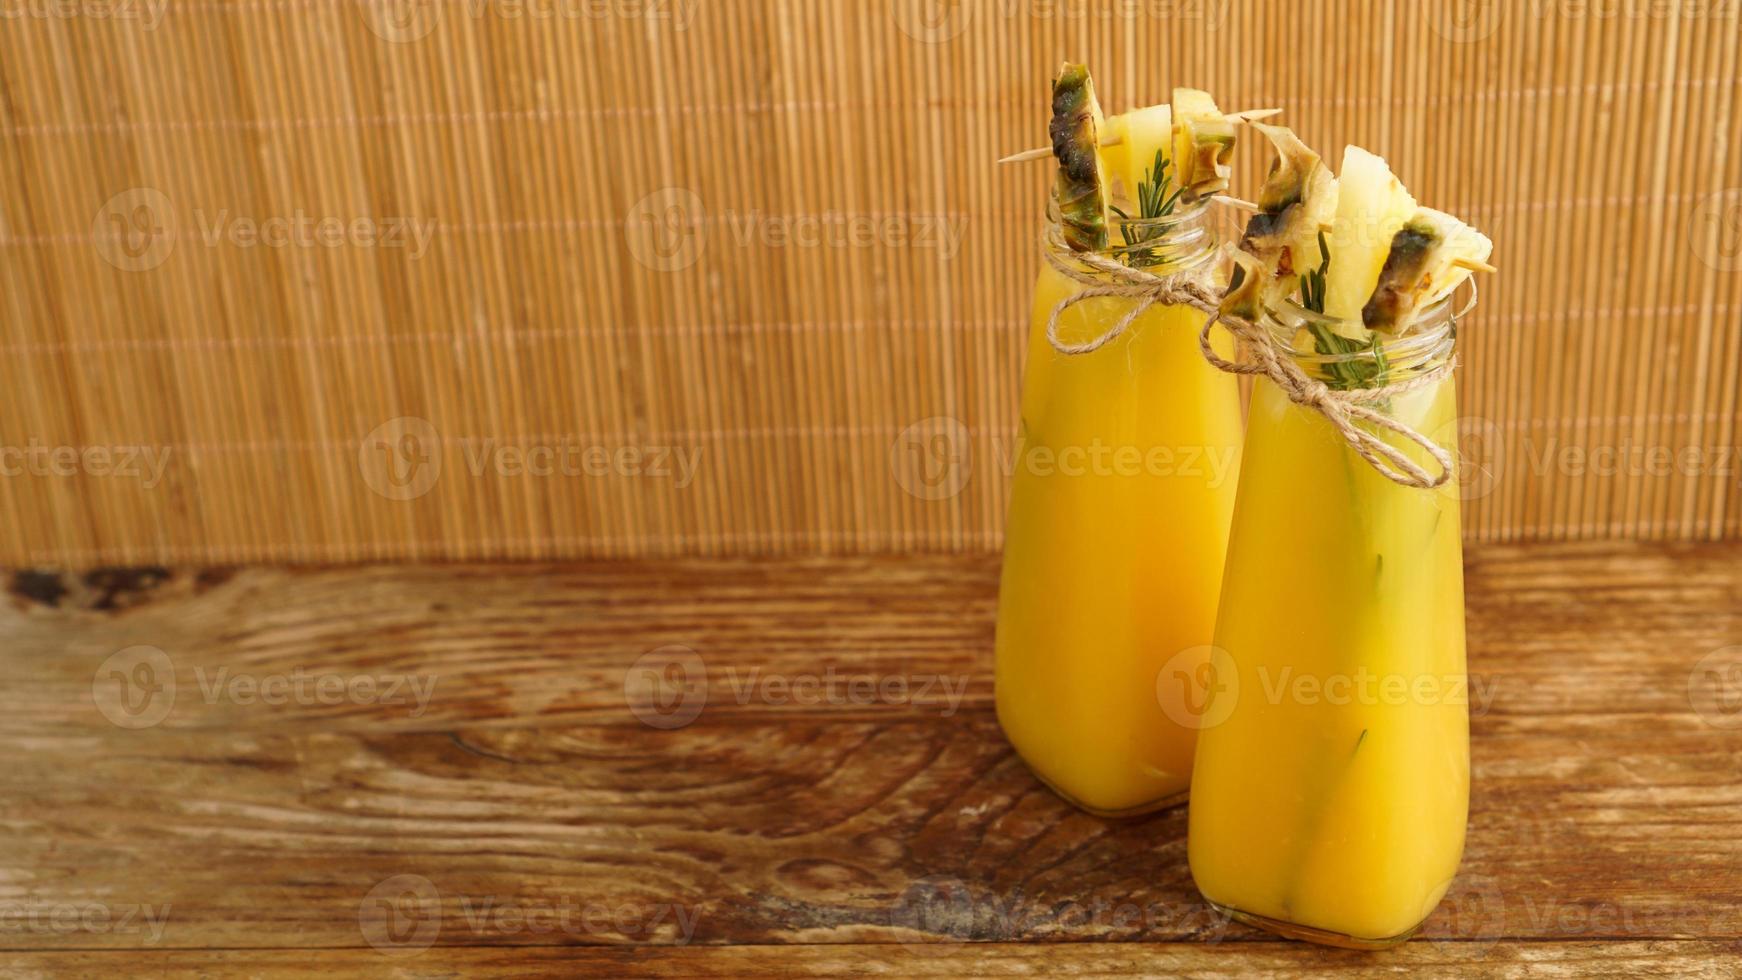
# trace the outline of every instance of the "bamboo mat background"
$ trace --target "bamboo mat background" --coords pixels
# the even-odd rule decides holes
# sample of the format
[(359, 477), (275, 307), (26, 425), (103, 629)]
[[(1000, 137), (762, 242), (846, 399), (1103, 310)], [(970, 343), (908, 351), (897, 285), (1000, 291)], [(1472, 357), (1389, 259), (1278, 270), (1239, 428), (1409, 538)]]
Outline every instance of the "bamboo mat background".
[[(1468, 452), (1483, 468), (1465, 517), (1473, 537), (1720, 537), (1742, 527), (1738, 370), (1742, 357), (1742, 177), (1737, 3), (1244, 2), (850, 2), (846, 0), (90, 0), (82, 6), (0, 0), (0, 344), (0, 505), (0, 562), (41, 564), (997, 548), (1046, 166), (994, 167), (1000, 154), (1042, 142), (1048, 77), (1064, 55), (1090, 63), (1110, 110), (1166, 99), (1174, 83), (1209, 88), (1226, 108), (1285, 105), (1288, 123), (1333, 159), (1348, 140), (1385, 154), (1419, 199), (1464, 216), (1494, 237), (1500, 266), (1465, 337), (1461, 387)], [(562, 449), (572, 473), (525, 474), (512, 450)], [(1255, 188), (1263, 155), (1248, 146), (1235, 189)]]

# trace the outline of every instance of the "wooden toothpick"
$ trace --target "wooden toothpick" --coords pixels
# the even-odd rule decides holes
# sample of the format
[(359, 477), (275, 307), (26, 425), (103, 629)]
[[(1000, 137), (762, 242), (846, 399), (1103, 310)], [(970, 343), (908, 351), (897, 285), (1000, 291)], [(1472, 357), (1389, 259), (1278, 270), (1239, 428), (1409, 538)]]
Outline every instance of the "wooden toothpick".
[[(1048, 147), (1039, 147), (1011, 154), (998, 160), (999, 164), (1015, 163), (1052, 157), (1052, 150)], [(1252, 121), (1271, 117), (1282, 112), (1280, 108), (1246, 110), (1227, 114), (1223, 117), (1232, 122)], [(1108, 148), (1122, 145), (1123, 140), (1121, 135), (1115, 134), (1099, 144), (1100, 147)]]

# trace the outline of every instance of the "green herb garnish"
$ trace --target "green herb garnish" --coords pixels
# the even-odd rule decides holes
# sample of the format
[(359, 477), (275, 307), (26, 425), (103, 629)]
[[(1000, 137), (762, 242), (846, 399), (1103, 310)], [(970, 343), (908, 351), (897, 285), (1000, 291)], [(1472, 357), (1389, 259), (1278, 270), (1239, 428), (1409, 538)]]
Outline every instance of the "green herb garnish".
[[(1388, 363), (1382, 346), (1377, 340), (1359, 341), (1341, 336), (1319, 322), (1309, 321), (1308, 328), (1313, 336), (1317, 352), (1322, 355), (1337, 356), (1370, 352), (1374, 355), (1371, 360), (1359, 358), (1325, 365), (1327, 386), (1339, 390), (1382, 386), (1388, 374)], [(1302, 307), (1322, 316), (1326, 299), (1326, 276), (1331, 259), (1325, 234), (1322, 230), (1317, 235), (1322, 260), (1318, 268), (1300, 276), (1300, 294)]]
[[(1167, 172), (1169, 164), (1159, 148), (1155, 155), (1152, 167), (1145, 171), (1145, 180), (1139, 182), (1137, 193), (1140, 220), (1156, 219), (1172, 214), (1179, 199), (1183, 193), (1183, 188), (1176, 189)], [(1167, 229), (1160, 227), (1133, 228), (1128, 225), (1121, 225), (1121, 233), (1127, 247), (1136, 249), (1127, 253), (1127, 264), (1137, 267), (1155, 264), (1158, 260), (1154, 249), (1136, 247), (1163, 235)], [(1111, 208), (1122, 220), (1131, 221), (1131, 217), (1115, 205)]]

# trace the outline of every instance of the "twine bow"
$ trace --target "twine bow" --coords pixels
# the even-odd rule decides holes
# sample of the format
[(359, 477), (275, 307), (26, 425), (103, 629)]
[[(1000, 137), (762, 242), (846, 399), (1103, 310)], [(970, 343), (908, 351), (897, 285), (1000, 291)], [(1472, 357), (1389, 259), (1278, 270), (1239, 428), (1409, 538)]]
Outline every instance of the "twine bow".
[[(1322, 414), (1350, 447), (1387, 479), (1409, 488), (1432, 489), (1444, 485), (1452, 476), (1455, 461), (1443, 447), (1413, 428), (1375, 409), (1372, 404), (1437, 383), (1452, 374), (1455, 357), (1432, 369), (1402, 381), (1371, 388), (1337, 390), (1308, 375), (1292, 358), (1279, 354), (1271, 332), (1250, 320), (1220, 311), (1222, 295), (1203, 270), (1161, 276), (1094, 253), (1076, 253), (1070, 263), (1047, 248), (1046, 258), (1059, 273), (1085, 287), (1055, 304), (1047, 321), (1047, 341), (1062, 355), (1082, 355), (1098, 350), (1121, 335), (1137, 318), (1156, 304), (1189, 306), (1209, 316), (1199, 334), (1199, 348), (1208, 362), (1222, 372), (1266, 377), (1294, 403)], [(1083, 343), (1066, 343), (1059, 335), (1061, 315), (1073, 305), (1094, 298), (1113, 296), (1133, 299), (1132, 308), (1102, 334)], [(1227, 360), (1213, 350), (1210, 337), (1219, 322), (1243, 347), (1256, 355), (1257, 361)], [(1393, 432), (1422, 448), (1437, 466), (1437, 473), (1428, 470), (1395, 445), (1359, 423)]]

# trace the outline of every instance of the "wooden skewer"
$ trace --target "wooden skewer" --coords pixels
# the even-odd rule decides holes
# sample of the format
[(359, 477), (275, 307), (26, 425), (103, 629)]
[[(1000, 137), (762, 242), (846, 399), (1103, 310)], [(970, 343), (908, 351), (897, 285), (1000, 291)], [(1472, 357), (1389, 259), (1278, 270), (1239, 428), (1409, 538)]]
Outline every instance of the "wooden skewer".
[(1499, 272), (1498, 268), (1485, 262), (1459, 257), (1451, 260), (1453, 266), (1475, 272), (1492, 273)]
[[(1011, 154), (1000, 159), (999, 164), (1015, 163), (1052, 157), (1052, 150), (1048, 147), (1039, 147)], [(1283, 110), (1279, 108), (1246, 110), (1225, 114), (1224, 118), (1232, 122), (1250, 121), (1267, 118), (1281, 113)], [(1114, 135), (1098, 145), (1102, 147), (1112, 147), (1121, 145), (1123, 141), (1121, 135)]]
[(1218, 194), (1208, 198), (1211, 202), (1218, 203), (1238, 209), (1254, 212), (1258, 212), (1262, 210), (1256, 203), (1225, 195)]

